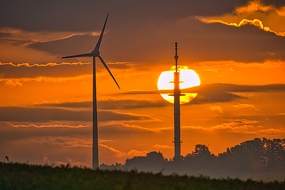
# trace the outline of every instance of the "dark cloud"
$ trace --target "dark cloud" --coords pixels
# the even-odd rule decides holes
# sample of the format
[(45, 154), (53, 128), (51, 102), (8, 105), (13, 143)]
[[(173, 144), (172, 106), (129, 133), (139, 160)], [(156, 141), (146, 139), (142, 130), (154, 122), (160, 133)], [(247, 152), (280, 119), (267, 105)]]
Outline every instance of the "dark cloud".
[[(79, 121), (92, 122), (92, 112), (91, 110), (92, 104), (89, 100), (82, 102), (71, 102), (53, 103), (39, 104), (34, 107), (0, 107), (0, 121), (34, 122), (66, 121)], [(229, 102), (247, 98), (243, 96), (235, 93), (250, 92), (285, 92), (285, 84), (255, 85), (240, 85), (218, 83), (210, 84), (203, 85), (189, 89), (182, 90), (182, 93), (191, 92), (199, 93), (197, 97), (188, 104), (203, 104), (221, 102)], [(111, 110), (121, 110), (157, 107), (166, 107), (171, 105), (161, 99), (160, 101), (142, 100), (131, 100), (127, 99), (117, 100), (101, 100), (97, 103), (100, 110), (98, 113), (98, 118), (99, 122), (112, 121), (146, 120), (150, 120), (154, 119), (147, 115), (141, 115), (129, 113), (110, 111)], [(135, 94), (132, 92), (125, 92), (120, 95), (127, 94)], [(150, 94), (159, 93), (158, 91), (147, 92)], [(142, 92), (136, 92), (137, 95)], [(148, 93), (144, 92), (142, 93), (146, 95)], [(167, 93), (167, 90), (162, 92)]]
[(226, 0), (202, 0), (196, 1), (182, 0), (178, 1), (170, 0), (161, 0), (155, 1), (149, 0), (131, 1), (123, 0), (119, 2), (115, 0), (98, 1), (84, 0), (79, 2), (74, 0), (48, 1), (39, 0), (21, 1), (11, 1), (5, 0), (1, 2), (0, 13), (1, 18), (0, 22), (0, 26), (5, 27), (19, 28), (30, 31), (90, 31), (99, 30), (98, 22), (102, 21), (107, 12), (110, 12), (113, 16), (115, 25), (119, 25), (123, 27), (136, 24), (139, 22), (145, 24), (159, 21), (166, 22), (172, 19), (183, 18), (190, 16), (201, 16), (220, 15), (233, 12), (237, 6), (245, 5), (248, 1), (244, 0), (234, 0), (230, 1)]
[[(52, 41), (44, 42), (36, 42), (29, 45), (29, 47), (35, 49), (53, 54), (66, 55), (72, 53), (70, 54), (79, 53), (84, 53), (91, 52), (94, 48), (97, 41), (98, 36), (84, 35), (74, 35), (70, 37), (65, 39), (60, 39)], [(74, 49), (78, 49), (78, 47), (74, 47), (74, 45), (75, 44), (77, 45), (75, 46), (80, 46), (80, 51), (82, 52), (75, 52)], [(69, 61), (73, 59), (68, 59)], [(67, 61), (65, 60), (63, 59), (63, 61)], [(75, 59), (73, 60), (77, 60), (79, 59)], [(72, 46), (69, 45), (73, 44)]]
[(87, 108), (91, 109), (92, 107), (92, 102), (90, 101), (84, 101), (80, 102), (66, 102), (54, 103), (50, 103), (38, 104), (35, 106), (40, 107), (46, 107), (61, 108), (59, 107), (64, 108)]
[[(141, 62), (135, 67), (142, 67), (148, 63), (160, 64), (163, 58), (168, 59), (172, 59), (173, 42), (177, 41), (181, 43), (179, 52), (187, 62), (194, 62), (220, 60), (232, 60), (240, 62), (262, 62), (266, 60), (285, 60), (285, 38), (277, 35), (271, 32), (266, 32), (255, 26), (249, 24), (239, 27), (228, 26), (223, 24), (217, 23), (207, 24), (197, 20), (195, 16), (222, 15), (226, 13), (232, 13), (236, 7), (247, 4), (250, 0), (235, 0), (231, 1), (225, 0), (209, 0), (193, 1), (183, 0), (178, 2), (173, 0), (145, 1), (120, 1), (111, 0), (107, 1), (85, 1), (78, 3), (75, 1), (56, 1), (50, 2), (40, 1), (18, 2), (11, 12), (6, 10), (12, 9), (14, 2), (6, 1), (0, 9), (2, 15), (0, 22), (0, 27), (8, 27), (21, 28), (25, 30), (40, 31), (69, 31), (75, 34), (67, 38), (52, 40), (54, 41), (36, 42), (31, 42), (27, 47), (45, 52), (58, 57), (56, 58), (52, 57), (50, 61), (91, 61), (87, 58), (62, 60), (61, 56), (88, 52), (92, 51), (99, 37), (88, 34), (92, 31), (100, 31), (102, 27), (106, 13), (110, 11), (110, 17), (106, 29), (101, 49), (101, 53), (106, 62)], [(267, 1), (270, 3), (278, 5), (278, 1)], [(12, 33), (8, 39), (13, 40)], [(13, 57), (7, 62), (13, 61)], [(65, 3), (69, 4), (66, 8)]]
[[(175, 41), (181, 43), (179, 48), (179, 54), (186, 60), (193, 62), (220, 60), (232, 60), (240, 62), (263, 62), (266, 60), (285, 60), (285, 38), (277, 35), (271, 32), (266, 32), (255, 26), (249, 23), (240, 27), (235, 27), (226, 25), (219, 23), (206, 24), (196, 19), (188, 19), (179, 24), (176, 23), (174, 27), (172, 21), (165, 24), (139, 28), (131, 26), (124, 28), (115, 28), (104, 36), (104, 40), (101, 50), (102, 55), (107, 62), (127, 61), (128, 62), (142, 62), (135, 67), (140, 67), (147, 63), (161, 64), (161, 60), (168, 57), (171, 58), (173, 48), (171, 43)], [(98, 37), (80, 35), (49, 42), (33, 43), (28, 47), (54, 54), (61, 55), (66, 55), (89, 52), (93, 49)], [(71, 59), (63, 61), (78, 61), (78, 59)], [(89, 61), (89, 59), (84, 58), (79, 61), (85, 60)], [(150, 33), (150, 30), (155, 31)]]
[[(75, 160), (79, 160), (83, 158), (85, 163), (89, 163), (91, 158), (89, 157), (91, 144), (92, 132), (91, 127), (75, 128), (58, 127), (44, 128), (38, 128), (29, 126), (25, 127), (17, 127), (10, 123), (0, 122), (0, 155), (3, 159), (7, 154), (12, 162), (28, 162), (36, 164), (47, 164), (49, 161), (49, 164), (57, 163), (56, 161), (60, 160), (61, 161), (66, 160), (71, 157)], [(77, 154), (73, 155), (74, 151)]]
[(31, 40), (25, 39), (26, 40), (22, 39), (15, 39), (15, 35), (14, 37), (12, 34), (10, 38), (1, 38), (1, 35), (0, 38), (0, 42), (8, 42), (14, 45), (24, 45), (32, 43)]
[[(57, 63), (34, 64), (15, 64), (11, 63), (3, 64), (0, 63), (0, 75), (2, 79), (19, 78), (24, 78), (47, 77), (74, 77), (93, 74), (92, 73), (92, 65), (88, 63), (72, 63), (72, 60), (63, 60), (61, 61), (66, 61), (69, 63), (63, 63), (55, 64)], [(129, 69), (136, 66), (134, 64), (126, 63), (107, 63), (109, 68), (112, 69)], [(102, 72), (100, 71), (106, 72), (105, 68), (103, 67), (97, 67), (97, 71)]]
[(20, 66), (16, 64), (0, 64), (0, 72), (1, 78), (7, 78), (5, 79), (14, 78), (32, 78), (41, 76), (52, 77), (73, 77), (92, 73), (92, 65), (90, 64), (55, 64), (51, 63), (49, 64), (39, 64), (35, 65), (31, 64), (23, 65)]
[(36, 124), (31, 125), (28, 123), (21, 124), (19, 127), (19, 125), (11, 124), (13, 123), (0, 122), (0, 138), (2, 142), (6, 140), (12, 141), (15, 140), (27, 139), (31, 138), (46, 137), (56, 137), (60, 136), (65, 137), (90, 137), (91, 139), (91, 127), (77, 127), (79, 128), (64, 127), (60, 125), (56, 126), (55, 127), (53, 123), (49, 128), (49, 123), (45, 123), (46, 127), (39, 127), (38, 128)]
[[(52, 108), (30, 107), (0, 107), (0, 121), (4, 121), (27, 122), (39, 122), (62, 121), (77, 121), (88, 122), (86, 121), (92, 122), (92, 111), (73, 110), (69, 109)], [(125, 113), (112, 111), (98, 111), (98, 118), (99, 122), (113, 121), (146, 120), (150, 120), (153, 119), (146, 115), (142, 115), (129, 113)]]
[(3, 39), (8, 38), (13, 36), (13, 34), (9, 32), (0, 32), (0, 39)]
[[(223, 92), (221, 93), (241, 92), (284, 92), (285, 90), (285, 84), (278, 84), (258, 85), (248, 85), (221, 83), (212, 83), (210, 84), (205, 84), (187, 89), (182, 89), (181, 92), (184, 93), (198, 93), (213, 92), (218, 93)], [(135, 91), (128, 91), (120, 93), (120, 94), (124, 94), (128, 95), (132, 94), (133, 95), (150, 94), (169, 93), (173, 93), (173, 91), (171, 90), (163, 90), (157, 91), (159, 90), (150, 91), (146, 91), (140, 90), (142, 91), (133, 90)]]
[(168, 105), (170, 104), (163, 100), (158, 101), (142, 100), (106, 100), (102, 101), (98, 101), (100, 102), (98, 104), (101, 109), (114, 109), (118, 110), (123, 109), (133, 109), (144, 108), (163, 107), (170, 106)]
[(100, 136), (104, 137), (108, 137), (109, 138), (112, 136), (116, 136), (133, 135), (138, 135), (148, 133), (155, 133), (151, 131), (151, 130), (137, 126), (126, 125), (122, 124), (115, 124), (111, 125), (104, 125), (99, 128), (99, 130)]
[(110, 62), (109, 64), (108, 62), (108, 67), (115, 69), (122, 69), (126, 70), (129, 69), (133, 69), (133, 71), (137, 70), (135, 69), (139, 67), (139, 64), (128, 62), (118, 62), (114, 63)]
[(202, 93), (210, 91), (219, 93), (220, 92), (285, 92), (285, 84), (278, 84), (258, 85), (239, 85), (235, 84), (217, 83), (213, 83), (211, 84), (207, 84), (196, 87), (194, 87), (190, 89), (184, 90), (187, 92), (195, 92)]
[(157, 90), (129, 90), (131, 91), (126, 91), (119, 94), (132, 95), (142, 95), (146, 94), (144, 95), (151, 94), (158, 94), (161, 92)]
[[(237, 120), (235, 121), (241, 120), (254, 121), (258, 121), (258, 124), (264, 126), (272, 127), (273, 126), (277, 126), (281, 124), (285, 123), (285, 117), (284, 113), (280, 114), (268, 114), (264, 113), (266, 114), (262, 114), (256, 115), (257, 114), (251, 115), (245, 115), (247, 114), (241, 115), (233, 115), (231, 116), (231, 120)], [(224, 119), (224, 121), (227, 121), (229, 119), (228, 117), (224, 115), (220, 115), (219, 118)], [(282, 126), (278, 129), (282, 129), (283, 131), (284, 127)]]
[[(102, 110), (112, 110), (133, 109), (145, 108), (160, 107), (165, 107), (169, 105), (169, 103), (168, 103), (163, 100), (159, 101), (143, 100), (120, 99), (116, 100), (117, 99), (111, 99), (109, 100), (99, 100), (97, 104), (99, 109)], [(65, 108), (87, 108), (91, 109), (92, 107), (92, 102), (90, 101), (85, 101), (81, 102), (72, 102), (52, 103), (39, 104), (35, 106), (44, 107)]]
[[(221, 102), (229, 102), (241, 99), (243, 99), (248, 98), (241, 95), (236, 94), (234, 93), (245, 92), (285, 92), (285, 84), (280, 84), (258, 85), (239, 85), (233, 84), (217, 83), (213, 83), (211, 84), (207, 84), (196, 87), (193, 87), (189, 89), (184, 89), (183, 88), (182, 93), (198, 93), (197, 97), (188, 104), (201, 104)], [(173, 92), (170, 90), (165, 90), (163, 91), (130, 91), (121, 93), (121, 94), (125, 94), (130, 95), (128, 94), (137, 95), (144, 94), (144, 95), (148, 94), (171, 93)]]
[(99, 111), (98, 113), (98, 117), (100, 121), (122, 121), (139, 120), (144, 120), (142, 121), (152, 120), (152, 118), (147, 115), (134, 114), (130, 113), (126, 113), (111, 111)]
[(237, 95), (232, 93), (224, 92), (218, 92), (220, 93), (214, 92), (205, 92), (203, 93), (199, 93), (195, 99), (194, 99), (189, 103), (188, 103), (189, 105), (196, 104), (205, 104), (209, 103), (226, 102), (230, 102), (241, 99), (243, 99), (247, 98), (240, 95)]
[(260, 0), (261, 3), (265, 5), (271, 5), (277, 8), (281, 8), (281, 7), (285, 6), (285, 1), (281, 0)]
[(61, 120), (72, 121), (92, 121), (92, 115), (90, 111), (76, 111), (65, 109), (61, 109), (53, 108), (55, 109), (48, 108), (16, 107), (0, 107), (0, 121), (8, 121), (29, 122), (42, 122), (57, 121)]
[(216, 83), (214, 84), (210, 84), (202, 85), (198, 87), (194, 87), (190, 89), (184, 91), (191, 92), (198, 92), (198, 96), (189, 104), (203, 104), (208, 103), (223, 102), (227, 102), (248, 98), (241, 95), (238, 95), (234, 93), (245, 92), (285, 92), (285, 84), (281, 84), (259, 85), (242, 85), (228, 84)]
[[(200, 40), (193, 39), (193, 43), (188, 44), (192, 44), (188, 50), (187, 48), (188, 54), (185, 55), (195, 61), (225, 60), (232, 60), (240, 62), (263, 62), (266, 60), (285, 60), (285, 51), (284, 53), (285, 46), (285, 38), (280, 36), (276, 36), (274, 33), (266, 32), (255, 26), (249, 24), (239, 27), (233, 27), (218, 23), (213, 23), (203, 27), (204, 31), (198, 34), (193, 34), (192, 38), (196, 37)], [(185, 56), (183, 53), (183, 57)]]

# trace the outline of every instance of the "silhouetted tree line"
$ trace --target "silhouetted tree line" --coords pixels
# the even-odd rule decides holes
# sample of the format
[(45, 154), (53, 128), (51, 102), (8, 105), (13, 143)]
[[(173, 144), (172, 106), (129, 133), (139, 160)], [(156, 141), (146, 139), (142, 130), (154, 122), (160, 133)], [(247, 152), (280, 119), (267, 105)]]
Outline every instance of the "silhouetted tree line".
[(285, 139), (274, 139), (272, 140), (264, 138), (256, 138), (253, 140), (246, 141), (233, 147), (229, 148), (224, 152), (217, 155), (212, 154), (207, 146), (202, 144), (197, 144), (193, 152), (188, 154), (180, 159), (172, 159), (168, 160), (164, 158), (161, 152), (150, 152), (145, 156), (137, 156), (131, 159), (127, 159), (124, 165), (102, 166), (101, 167), (130, 170), (135, 169), (139, 171), (154, 172), (154, 173), (161, 172), (166, 174), (173, 173), (196, 175), (198, 174), (216, 177), (228, 177), (226, 176), (235, 177), (266, 177), (271, 178), (273, 173), (277, 177), (285, 177)]

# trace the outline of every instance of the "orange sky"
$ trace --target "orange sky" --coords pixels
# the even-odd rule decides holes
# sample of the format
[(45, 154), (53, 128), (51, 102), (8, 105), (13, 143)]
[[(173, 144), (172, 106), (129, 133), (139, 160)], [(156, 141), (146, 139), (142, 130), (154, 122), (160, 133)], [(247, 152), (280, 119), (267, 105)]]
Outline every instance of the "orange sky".
[(106, 14), (110, 13), (101, 47), (101, 54), (121, 87), (120, 91), (103, 66), (97, 61), (97, 92), (99, 115), (99, 162), (107, 164), (123, 163), (126, 159), (153, 151), (161, 151), (166, 158), (173, 158), (173, 105), (163, 100), (157, 92), (157, 80), (161, 72), (170, 69), (173, 65), (174, 42), (179, 42), (179, 64), (195, 70), (200, 75), (201, 85), (198, 95), (192, 102), (181, 106), (181, 127), (182, 155), (193, 152), (195, 144), (207, 144), (212, 153), (217, 154), (223, 152), (226, 148), (257, 137), (276, 138), (285, 138), (285, 112), (284, 108), (285, 78), (285, 34), (285, 3), (279, 2), (275, 4), (265, 0), (224, 2), (214, 0), (194, 1), (146, 1), (134, 2), (109, 0), (104, 2), (71, 1), (67, 7), (61, 2), (36, 1), (32, 4), (28, 3), (10, 1), (2, 4), (0, 8), (0, 111), (0, 159), (8, 155), (11, 161), (35, 163), (67, 163), (91, 166), (92, 84), (92, 67), (88, 58), (62, 60), (61, 56), (92, 51), (96, 42)]

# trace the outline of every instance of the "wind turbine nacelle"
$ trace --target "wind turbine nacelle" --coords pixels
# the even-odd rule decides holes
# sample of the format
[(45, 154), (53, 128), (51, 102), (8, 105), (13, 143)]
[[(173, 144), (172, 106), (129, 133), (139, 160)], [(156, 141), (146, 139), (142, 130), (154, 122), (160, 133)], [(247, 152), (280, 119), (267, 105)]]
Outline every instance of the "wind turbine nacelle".
[(94, 50), (91, 52), (92, 56), (97, 57), (101, 54), (100, 53), (98, 50)]

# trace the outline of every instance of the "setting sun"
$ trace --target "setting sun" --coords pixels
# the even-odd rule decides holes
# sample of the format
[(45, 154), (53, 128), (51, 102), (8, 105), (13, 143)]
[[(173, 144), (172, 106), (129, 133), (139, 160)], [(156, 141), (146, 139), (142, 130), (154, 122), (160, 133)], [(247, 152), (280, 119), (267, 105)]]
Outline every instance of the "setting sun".
[[(185, 89), (200, 85), (200, 79), (198, 75), (194, 70), (190, 69), (187, 68), (189, 67), (181, 67), (180, 65), (179, 69), (180, 73), (180, 89), (182, 94), (180, 98), (180, 103), (183, 104), (187, 103), (194, 99), (197, 95), (197, 93), (185, 93), (184, 94), (183, 89)], [(158, 83), (157, 84), (158, 90), (173, 90), (174, 86), (174, 74), (175, 70), (173, 69), (171, 70), (162, 72), (159, 77), (158, 79)], [(167, 101), (171, 103), (174, 103), (174, 98), (172, 94), (166, 93), (161, 93), (161, 96)]]

